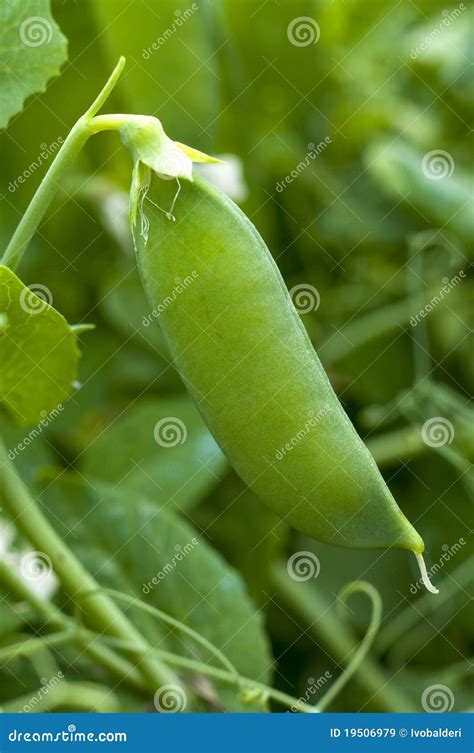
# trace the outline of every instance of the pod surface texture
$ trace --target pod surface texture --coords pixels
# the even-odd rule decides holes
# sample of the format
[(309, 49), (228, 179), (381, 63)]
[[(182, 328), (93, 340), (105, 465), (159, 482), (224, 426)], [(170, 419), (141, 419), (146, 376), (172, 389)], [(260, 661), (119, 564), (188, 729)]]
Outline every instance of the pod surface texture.
[[(164, 212), (145, 199), (143, 208), (149, 222), (147, 242), (136, 232), (137, 255), (140, 272), (157, 322), (162, 328), (176, 366), (217, 442), (245, 483), (284, 520), (311, 537), (334, 545), (364, 548), (396, 547), (422, 552), (424, 542), (396, 504), (373, 459), (348, 418), (332, 388), (301, 321), (274, 260), (254, 226), (230, 199), (198, 177), (193, 184), (184, 180), (174, 211), (176, 221), (170, 221)], [(176, 183), (153, 178), (149, 196), (159, 207), (168, 206)]]

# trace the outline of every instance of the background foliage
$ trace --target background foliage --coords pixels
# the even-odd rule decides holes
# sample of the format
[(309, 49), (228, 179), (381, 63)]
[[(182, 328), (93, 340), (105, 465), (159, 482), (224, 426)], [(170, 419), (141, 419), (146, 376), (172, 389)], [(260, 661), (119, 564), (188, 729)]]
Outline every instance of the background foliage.
[[(102, 583), (135, 595), (195, 535), (200, 543), (146, 598), (212, 640), (248, 676), (315, 703), (324, 690), (311, 690), (317, 678), (338, 676), (368, 623), (369, 611), (362, 595), (352, 598), (348, 617), (336, 612), (338, 591), (355, 577), (374, 583), (383, 598), (384, 616), (376, 646), (330, 710), (420, 710), (423, 690), (441, 682), (452, 691), (455, 710), (466, 710), (472, 683), (472, 478), (467, 467), (474, 453), (469, 395), (474, 381), (470, 319), (472, 312), (472, 281), (467, 277), (472, 250), (473, 212), (469, 201), (470, 113), (468, 65), (471, 15), (465, 6), (447, 26), (446, 5), (431, 1), (362, 3), (300, 0), (200, 0), (198, 10), (185, 1), (85, 0), (53, 3), (53, 15), (68, 41), (68, 59), (45, 91), (32, 95), (1, 136), (2, 160), (1, 242), (4, 247), (46, 170), (37, 155), (66, 135), (100, 88), (120, 54), (127, 56), (127, 68), (105, 111), (155, 114), (173, 137), (212, 154), (235, 155), (241, 162), (246, 189), (241, 205), (267, 242), (290, 288), (303, 283), (318, 291), (319, 306), (302, 317), (334, 386), (361, 435), (370, 445), (401, 508), (422, 534), (441, 594), (436, 600), (412, 585), (418, 580), (415, 560), (404, 553), (339, 550), (308, 540), (278, 521), (237, 479), (205, 428), (170, 362), (156, 322), (146, 327), (142, 318), (151, 312), (137, 275), (126, 217), (131, 163), (114, 134), (100, 134), (90, 141), (35, 237), (19, 272), (25, 284), (45, 284), (58, 311), (71, 323), (94, 323), (95, 330), (80, 335), (82, 357), (76, 390), (59, 415), (14, 460), (58, 530)], [(45, 670), (20, 658), (2, 668), (1, 702), (32, 692)], [(1, 609), (3, 642), (41, 628), (32, 615), (15, 607), (5, 591)], [(299, 584), (287, 574), (287, 558), (296, 551), (312, 551), (321, 563), (318, 577)], [(154, 425), (167, 415), (179, 418), (187, 428), (187, 441), (170, 448), (156, 444)], [(54, 659), (72, 679), (105, 680), (101, 670), (83, 657), (60, 653)], [(206, 687), (204, 708), (249, 709), (237, 692), (217, 685)], [(149, 639), (203, 656), (153, 619), (138, 613)], [(301, 15), (316, 21), (320, 36), (315, 43), (294, 43), (288, 28)], [(423, 425), (439, 417), (453, 428), (449, 443), (424, 442)], [(467, 275), (414, 326), (410, 321), (462, 270)], [(150, 701), (117, 686), (120, 709), (148, 709)], [(422, 170), (425, 154), (443, 151), (445, 177)], [(16, 447), (26, 433), (4, 421), (9, 447)], [(63, 44), (60, 37), (55, 45), (50, 77)], [(315, 157), (306, 157), (322, 141), (326, 144)], [(30, 167), (27, 180), (17, 180)]]

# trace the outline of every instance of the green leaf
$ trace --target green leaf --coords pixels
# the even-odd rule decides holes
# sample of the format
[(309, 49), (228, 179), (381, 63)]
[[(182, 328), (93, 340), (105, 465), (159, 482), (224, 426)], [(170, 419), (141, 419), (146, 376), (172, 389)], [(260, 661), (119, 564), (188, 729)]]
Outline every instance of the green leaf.
[(215, 486), (227, 465), (225, 458), (207, 429), (199, 413), (190, 399), (185, 396), (154, 399), (145, 399), (137, 403), (117, 417), (96, 441), (92, 442), (84, 454), (81, 469), (86, 476), (117, 485), (147, 496), (160, 504), (171, 504), (180, 509), (187, 509), (196, 504)]
[[(67, 532), (64, 540), (103, 586), (114, 588), (141, 599), (146, 603), (160, 609), (199, 633), (221, 650), (242, 675), (269, 683), (272, 661), (260, 611), (255, 608), (247, 594), (241, 578), (206, 542), (193, 528), (172, 514), (141, 497), (131, 496), (126, 489), (99, 484), (94, 489), (75, 475), (62, 473), (53, 484), (47, 483), (41, 498), (55, 519), (59, 514)], [(220, 666), (218, 660), (194, 641), (174, 629), (170, 630), (158, 619), (134, 607), (127, 609), (127, 614), (157, 647)], [(248, 711), (252, 709), (242, 703), (239, 690), (229, 685), (217, 685), (209, 678), (216, 691), (216, 696), (228, 711)]]
[(6, 127), (10, 118), (22, 109), (25, 99), (32, 94), (45, 91), (48, 81), (59, 73), (61, 66), (67, 58), (67, 40), (52, 17), (49, 0), (10, 0), (0, 4), (0, 128)]
[(33, 285), (28, 289), (8, 267), (0, 266), (0, 315), (4, 324), (0, 329), (0, 404), (13, 418), (17, 424), (30, 424), (48, 420), (49, 415), (71, 395), (73, 381), (76, 377), (80, 354), (74, 332), (63, 316), (50, 305), (51, 293), (44, 285)]
[(100, 291), (99, 307), (102, 313), (108, 322), (129, 341), (133, 341), (139, 343), (151, 351), (157, 360), (156, 367), (162, 370), (171, 359), (163, 334), (159, 325), (159, 318), (155, 319), (151, 314), (151, 307), (148, 302), (135, 263), (131, 266), (116, 265), (112, 275), (107, 276)]
[[(269, 593), (272, 587), (270, 582), (272, 563), (284, 557), (288, 541), (289, 527), (258, 499), (244, 484), (233, 470), (193, 514), (193, 519), (201, 530), (205, 530), (208, 537), (231, 564), (238, 569), (245, 579), (250, 594), (258, 604), (267, 602)], [(249, 527), (249, 519), (253, 523)]]

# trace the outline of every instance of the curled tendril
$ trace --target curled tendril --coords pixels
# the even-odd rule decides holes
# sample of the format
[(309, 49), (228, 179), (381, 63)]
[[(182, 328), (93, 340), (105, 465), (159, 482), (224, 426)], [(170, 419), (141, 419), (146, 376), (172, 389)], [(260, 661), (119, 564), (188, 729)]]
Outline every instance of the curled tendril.
[(353, 594), (358, 592), (366, 594), (370, 599), (372, 607), (371, 619), (366, 632), (363, 638), (355, 650), (346, 667), (342, 673), (325, 694), (317, 706), (317, 711), (323, 711), (335, 698), (356, 672), (365, 657), (369, 651), (376, 636), (381, 622), (383, 610), (382, 599), (377, 589), (371, 584), (365, 581), (355, 581), (348, 584), (341, 592), (339, 596), (340, 601), (338, 607), (346, 612), (347, 608), (346, 601)]

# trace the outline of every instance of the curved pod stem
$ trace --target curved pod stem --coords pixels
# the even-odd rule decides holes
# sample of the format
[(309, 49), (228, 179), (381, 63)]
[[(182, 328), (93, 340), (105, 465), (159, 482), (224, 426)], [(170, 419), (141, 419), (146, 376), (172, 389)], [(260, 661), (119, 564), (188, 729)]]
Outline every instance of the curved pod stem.
[[(0, 440), (0, 494), (17, 526), (38, 550), (44, 552), (49, 556), (54, 570), (60, 579), (65, 589), (75, 601), (82, 601), (91, 620), (105, 632), (134, 642), (138, 648), (145, 648), (145, 654), (150, 652), (150, 647), (140, 633), (110, 598), (100, 593), (85, 598), (88, 593), (100, 590), (99, 585), (65, 544), (43, 515), (29, 491), (18, 475), (3, 443)], [(178, 684), (176, 676), (159, 662), (143, 656), (138, 650), (136, 656), (140, 661), (140, 668), (145, 676), (158, 687), (169, 682)]]
[(125, 64), (125, 58), (121, 57), (105, 85), (95, 100), (86, 112), (75, 124), (69, 133), (44, 177), (15, 231), (6, 249), (1, 263), (13, 270), (17, 268), (30, 241), (40, 224), (54, 196), (60, 187), (65, 175), (91, 135), (95, 132), (90, 125), (93, 118), (96, 113), (104, 103), (117, 83)]

